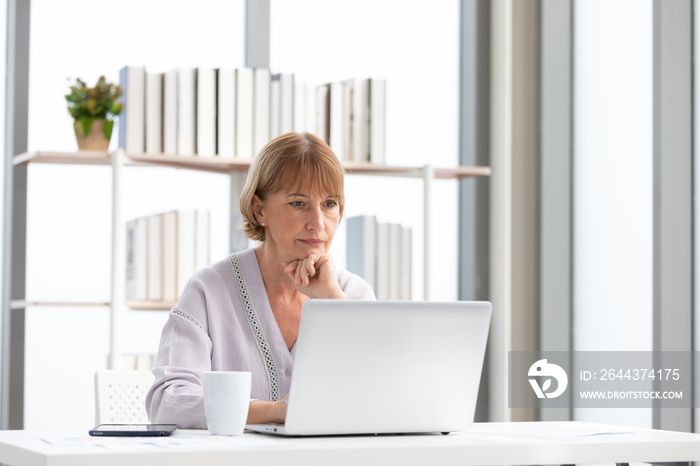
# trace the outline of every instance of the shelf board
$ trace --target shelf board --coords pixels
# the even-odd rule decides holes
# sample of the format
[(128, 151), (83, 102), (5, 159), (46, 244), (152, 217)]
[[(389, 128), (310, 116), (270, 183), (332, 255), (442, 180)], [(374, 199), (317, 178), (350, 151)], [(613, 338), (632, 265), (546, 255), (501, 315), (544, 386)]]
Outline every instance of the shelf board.
[[(73, 301), (38, 301), (16, 300), (12, 300), (9, 307), (13, 310), (31, 307), (103, 307), (110, 306), (110, 302), (95, 302)], [(122, 304), (127, 308), (135, 310), (170, 310), (177, 302), (145, 301), (127, 301)]]
[[(126, 163), (135, 165), (158, 166), (200, 170), (224, 173), (249, 170), (252, 159), (226, 159), (215, 157), (182, 156), (139, 154), (126, 154)], [(18, 155), (13, 158), (13, 165), (33, 163), (74, 164), (95, 165), (109, 165), (111, 161), (110, 153), (105, 152), (85, 151), (75, 152), (30, 152)], [(423, 177), (422, 167), (408, 166), (397, 166), (368, 163), (344, 162), (343, 166), (348, 174)], [(471, 167), (461, 166), (453, 168), (434, 168), (435, 178), (442, 179), (451, 179), (491, 175), (491, 168), (482, 166)]]
[(253, 159), (239, 159), (212, 157), (186, 156), (177, 156), (161, 154), (156, 155), (148, 154), (129, 154), (125, 154), (128, 161), (135, 162), (141, 165), (162, 166), (220, 172), (245, 171), (250, 167)]
[(111, 157), (108, 152), (94, 151), (58, 152), (53, 152), (42, 151), (38, 152), (29, 152), (17, 155), (13, 159), (13, 165), (32, 163), (70, 164), (99, 165), (109, 165), (111, 162)]
[(127, 308), (134, 310), (158, 310), (169, 311), (172, 307), (176, 305), (176, 301), (151, 301), (141, 300), (139, 301), (125, 301), (124, 304)]
[[(384, 175), (414, 177), (423, 177), (423, 168), (412, 166), (396, 166), (370, 163), (342, 162), (346, 172), (350, 174), (371, 175)], [(452, 168), (434, 168), (434, 174), (435, 178), (444, 179), (448, 179), (483, 176), (491, 176), (491, 168), (483, 166), (468, 167), (463, 166)]]
[(28, 307), (100, 307), (109, 306), (110, 302), (89, 302), (67, 301), (38, 301), (16, 300), (12, 300), (9, 307), (13, 310), (20, 309), (24, 309)]

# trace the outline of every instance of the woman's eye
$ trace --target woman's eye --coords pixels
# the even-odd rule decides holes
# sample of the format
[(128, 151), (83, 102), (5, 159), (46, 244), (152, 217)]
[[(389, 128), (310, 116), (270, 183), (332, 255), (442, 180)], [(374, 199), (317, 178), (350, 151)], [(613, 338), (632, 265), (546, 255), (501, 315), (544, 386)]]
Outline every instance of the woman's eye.
[(332, 208), (336, 206), (337, 204), (337, 202), (333, 201), (327, 201), (326, 204), (327, 207), (331, 207)]
[(304, 204), (300, 201), (294, 201), (289, 204), (295, 207), (300, 207)]

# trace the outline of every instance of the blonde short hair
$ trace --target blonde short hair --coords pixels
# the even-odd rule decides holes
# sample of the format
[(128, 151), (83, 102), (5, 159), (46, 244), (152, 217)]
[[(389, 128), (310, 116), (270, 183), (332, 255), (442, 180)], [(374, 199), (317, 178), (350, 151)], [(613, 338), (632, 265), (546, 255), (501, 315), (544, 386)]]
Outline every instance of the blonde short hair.
[(247, 238), (259, 241), (265, 241), (265, 230), (256, 219), (252, 205), (255, 194), (264, 202), (271, 194), (284, 190), (332, 195), (337, 199), (341, 219), (344, 208), (344, 171), (338, 159), (325, 142), (311, 133), (296, 133), (292, 132), (281, 135), (269, 142), (252, 161), (239, 202), (240, 211), (242, 215), (242, 229)]

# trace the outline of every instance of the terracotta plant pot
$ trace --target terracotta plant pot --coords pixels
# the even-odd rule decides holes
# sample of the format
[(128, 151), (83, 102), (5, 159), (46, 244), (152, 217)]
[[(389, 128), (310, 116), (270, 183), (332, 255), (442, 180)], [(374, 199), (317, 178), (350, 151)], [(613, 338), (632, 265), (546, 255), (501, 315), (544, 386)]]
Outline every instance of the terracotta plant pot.
[(102, 151), (107, 151), (109, 146), (109, 139), (105, 136), (103, 127), (105, 120), (101, 119), (96, 119), (92, 122), (92, 126), (88, 135), (87, 136), (83, 134), (77, 121), (73, 122), (79, 150)]

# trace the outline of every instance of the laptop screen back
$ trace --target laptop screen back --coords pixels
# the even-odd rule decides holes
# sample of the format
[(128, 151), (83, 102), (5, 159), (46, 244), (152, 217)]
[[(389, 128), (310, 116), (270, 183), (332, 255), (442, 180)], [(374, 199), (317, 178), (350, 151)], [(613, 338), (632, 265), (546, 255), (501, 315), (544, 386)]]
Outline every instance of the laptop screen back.
[(318, 435), (374, 433), (447, 432), (467, 429), (473, 420), (491, 313), (491, 304), (487, 302), (454, 302), (309, 300), (304, 306), (301, 319), (285, 429), (290, 435)]

